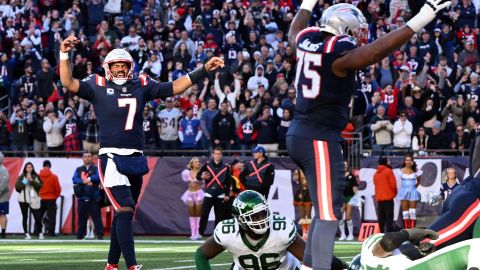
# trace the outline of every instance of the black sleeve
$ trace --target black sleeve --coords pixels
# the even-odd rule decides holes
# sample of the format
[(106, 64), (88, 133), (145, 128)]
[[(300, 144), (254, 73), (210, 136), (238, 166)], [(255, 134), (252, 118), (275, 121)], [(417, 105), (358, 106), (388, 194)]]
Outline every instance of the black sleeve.
[(220, 113), (217, 113), (212, 120), (212, 131), (210, 135), (212, 140), (212, 141), (216, 139), (217, 139), (218, 133), (218, 126), (217, 124), (219, 116)]
[(235, 138), (235, 134), (236, 128), (235, 121), (232, 115), (231, 114), (230, 120), (231, 124), (230, 122), (231, 127), (230, 130), (231, 135), (230, 133), (231, 137), (229, 138), (233, 139)]
[(95, 96), (95, 92), (93, 88), (88, 81), (92, 79), (90, 78), (94, 78), (94, 76), (91, 76), (84, 80), (79, 80), (80, 85), (79, 88), (78, 92), (75, 94), (77, 95), (81, 98), (92, 102), (94, 100)]
[(201, 177), (202, 173), (207, 170), (206, 168), (206, 164), (204, 165), (202, 165), (201, 169), (199, 171), (196, 176), (196, 179), (202, 181), (203, 179)]
[(240, 175), (239, 179), (240, 177), (240, 183), (241, 181), (242, 185), (246, 186), (246, 182), (245, 181), (246, 177), (249, 173), (249, 165), (247, 164), (245, 164), (244, 168), (241, 172)]
[(275, 167), (272, 163), (267, 169), (265, 183), (266, 189), (268, 186), (268, 190), (272, 184), (273, 184), (275, 175)]
[(152, 100), (160, 98), (170, 97), (174, 95), (173, 87), (173, 83), (171, 82), (163, 82), (159, 83), (149, 77), (147, 77), (147, 83), (146, 87), (148, 88), (147, 93), (147, 97), (146, 95), (147, 100)]
[(228, 174), (226, 178), (225, 179), (224, 187), (225, 189), (225, 196), (229, 196), (230, 192), (230, 191), (232, 180), (231, 168), (228, 164), (228, 168), (229, 167), (227, 171), (228, 171)]

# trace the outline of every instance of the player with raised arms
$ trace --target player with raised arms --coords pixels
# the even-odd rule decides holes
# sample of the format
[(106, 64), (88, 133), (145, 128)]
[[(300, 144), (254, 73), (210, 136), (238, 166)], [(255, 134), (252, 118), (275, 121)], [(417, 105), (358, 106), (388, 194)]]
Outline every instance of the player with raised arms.
[(307, 27), (317, 0), (304, 0), (290, 27), (288, 35), (290, 45), (296, 48), (297, 63), (295, 84), (297, 91), (297, 100), (294, 117), (287, 134), (287, 148), (291, 157), (305, 173), (316, 216), (311, 224), (302, 269), (330, 269), (331, 260), (333, 255), (333, 246), (343, 203), (344, 177), (343, 158), (341, 144), (342, 139), (341, 132), (347, 124), (349, 115), (349, 103), (356, 88), (355, 79), (355, 71), (365, 68), (380, 61), (409, 40), (416, 33), (420, 31), (436, 17), (436, 13), (451, 5), (449, 0), (427, 0), (414, 17), (409, 20), (404, 27), (391, 32), (372, 43), (365, 45), (368, 35), (368, 25), (360, 10), (351, 4), (335, 4), (324, 11), (320, 20), (320, 27)]
[[(292, 220), (284, 216), (272, 214), (264, 196), (254, 190), (247, 190), (240, 193), (233, 203), (233, 219), (225, 220), (217, 225), (212, 236), (207, 239), (197, 250), (195, 257), (197, 269), (210, 270), (209, 260), (226, 250), (232, 253), (234, 261), (233, 270), (250, 270), (267, 269), (290, 270), (300, 270), (305, 244), (304, 240), (297, 234), (296, 227)], [(346, 264), (337, 258), (333, 258), (331, 268), (337, 270), (349, 268)]]
[(159, 83), (144, 74), (134, 76), (134, 60), (128, 52), (122, 49), (115, 49), (108, 53), (103, 64), (105, 76), (93, 74), (81, 81), (72, 77), (71, 65), (68, 54), (79, 41), (75, 36), (71, 35), (62, 42), (60, 48), (60, 76), (62, 84), (67, 90), (92, 103), (99, 123), (100, 147), (98, 165), (101, 181), (107, 196), (115, 210), (111, 231), (110, 246), (105, 270), (116, 270), (122, 253), (129, 270), (137, 270), (143, 267), (136, 262), (132, 224), (136, 204), (141, 191), (142, 183), (142, 176), (148, 172), (147, 159), (143, 156), (144, 140), (142, 113), (146, 103), (151, 100), (173, 96), (182, 93), (194, 84), (207, 76), (208, 72), (224, 66), (223, 60), (217, 57), (213, 57), (202, 66), (172, 82)]

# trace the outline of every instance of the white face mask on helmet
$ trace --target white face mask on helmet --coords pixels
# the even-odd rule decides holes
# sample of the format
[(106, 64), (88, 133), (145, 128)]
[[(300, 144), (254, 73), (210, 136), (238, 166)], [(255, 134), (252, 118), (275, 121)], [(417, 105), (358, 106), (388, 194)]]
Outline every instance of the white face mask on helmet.
[[(104, 68), (107, 80), (109, 80), (118, 85), (123, 85), (129, 80), (133, 78), (134, 62), (132, 57), (126, 50), (120, 49), (115, 49), (108, 53), (103, 64), (103, 68)], [(118, 78), (113, 75), (110, 69), (110, 65), (117, 62), (121, 62), (128, 63), (130, 67), (127, 73), (124, 78)]]

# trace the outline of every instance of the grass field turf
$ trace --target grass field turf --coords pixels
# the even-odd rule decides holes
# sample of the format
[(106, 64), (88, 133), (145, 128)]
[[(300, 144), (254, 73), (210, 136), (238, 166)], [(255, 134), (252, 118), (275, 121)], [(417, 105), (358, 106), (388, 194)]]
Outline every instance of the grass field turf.
[[(91, 240), (76, 241), (69, 237), (56, 238), (52, 240), (32, 240), (28, 241), (12, 238), (0, 242), (0, 269), (31, 270), (84, 270), (103, 269), (106, 259), (109, 244), (108, 240), (99, 241)], [(155, 237), (136, 237), (136, 250), (138, 262), (144, 265), (144, 270), (161, 270), (194, 269), (194, 253), (202, 241), (190, 241), (180, 237), (175, 238)], [(335, 255), (348, 262), (360, 251), (361, 246), (357, 243), (337, 243), (335, 247)], [(219, 270), (228, 270), (232, 261), (231, 254), (224, 252), (211, 261), (212, 269)], [(126, 269), (122, 259), (120, 269)]]

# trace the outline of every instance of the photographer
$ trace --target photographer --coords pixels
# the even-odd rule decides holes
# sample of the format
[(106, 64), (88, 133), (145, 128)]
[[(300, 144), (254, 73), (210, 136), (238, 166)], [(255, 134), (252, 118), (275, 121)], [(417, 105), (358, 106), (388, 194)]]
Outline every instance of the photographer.
[(91, 153), (85, 152), (82, 157), (84, 165), (77, 168), (72, 179), (74, 186), (74, 193), (78, 200), (78, 223), (77, 240), (84, 239), (86, 232), (87, 222), (89, 215), (91, 216), (95, 225), (97, 236), (99, 240), (103, 239), (103, 227), (99, 203), (100, 199), (99, 184), (100, 180), (97, 166), (93, 164)]

